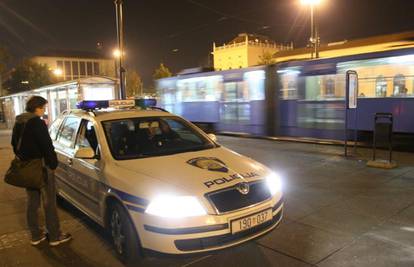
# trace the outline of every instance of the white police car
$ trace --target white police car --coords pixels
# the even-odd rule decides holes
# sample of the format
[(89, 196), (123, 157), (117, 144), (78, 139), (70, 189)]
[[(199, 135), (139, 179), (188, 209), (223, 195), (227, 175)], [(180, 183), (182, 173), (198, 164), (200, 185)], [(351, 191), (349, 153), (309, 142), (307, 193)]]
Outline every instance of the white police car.
[(239, 244), (269, 232), (277, 226), (282, 218), (283, 202), (280, 178), (274, 173), (260, 163), (236, 153), (216, 143), (215, 135), (208, 135), (189, 122), (179, 117), (156, 108), (104, 108), (112, 106), (134, 105), (134, 100), (120, 100), (118, 101), (86, 101), (79, 103), (82, 109), (64, 113), (51, 125), (50, 132), (59, 158), (59, 166), (56, 172), (56, 181), (59, 194), (98, 223), (110, 230), (116, 251), (122, 260), (129, 262), (139, 258), (141, 248), (172, 254), (193, 253), (219, 249)]

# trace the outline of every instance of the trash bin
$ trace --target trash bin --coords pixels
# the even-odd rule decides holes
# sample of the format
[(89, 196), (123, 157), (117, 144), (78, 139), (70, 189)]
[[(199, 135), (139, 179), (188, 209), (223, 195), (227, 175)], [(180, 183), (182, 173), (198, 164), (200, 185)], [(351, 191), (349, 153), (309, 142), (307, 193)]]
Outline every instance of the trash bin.
[[(373, 147), (373, 157), (371, 161), (369, 161), (367, 165), (372, 167), (387, 168), (387, 169), (397, 167), (396, 162), (392, 161), (393, 143), (393, 113), (376, 113), (374, 119)], [(388, 148), (388, 160), (381, 159), (377, 159), (377, 148)]]

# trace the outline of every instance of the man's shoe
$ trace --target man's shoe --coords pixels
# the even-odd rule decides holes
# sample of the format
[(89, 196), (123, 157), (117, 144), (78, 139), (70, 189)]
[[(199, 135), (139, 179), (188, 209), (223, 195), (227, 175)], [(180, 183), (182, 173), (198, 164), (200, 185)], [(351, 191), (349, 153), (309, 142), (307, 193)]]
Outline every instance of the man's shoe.
[(30, 241), (30, 244), (34, 246), (39, 245), (42, 241), (46, 240), (47, 237), (46, 234), (43, 234), (40, 238), (36, 239), (31, 238), (33, 239)]
[(49, 245), (53, 247), (56, 246), (57, 246), (63, 243), (70, 241), (72, 238), (71, 234), (67, 233), (62, 233), (58, 238), (58, 239), (53, 241), (49, 241)]

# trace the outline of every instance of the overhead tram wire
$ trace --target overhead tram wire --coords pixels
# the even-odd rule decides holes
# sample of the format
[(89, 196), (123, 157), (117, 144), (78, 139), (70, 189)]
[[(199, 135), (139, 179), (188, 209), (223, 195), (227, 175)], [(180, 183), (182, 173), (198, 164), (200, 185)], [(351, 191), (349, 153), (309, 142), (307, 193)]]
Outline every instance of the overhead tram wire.
[(50, 41), (54, 42), (56, 41), (53, 37), (37, 26), (32, 22), (23, 16), (21, 15), (11, 8), (5, 5), (4, 3), (0, 2), (0, 6), (5, 10), (11, 14), (26, 25), (28, 26), (45, 37)]
[(258, 23), (257, 21), (244, 18), (243, 18), (238, 15), (232, 15), (218, 10), (205, 5), (193, 0), (186, 0), (186, 2), (190, 3), (197, 6), (205, 9), (222, 16), (240, 21), (249, 23), (253, 23), (257, 25), (263, 25), (263, 23)]
[(261, 22), (259, 24), (257, 21), (244, 18), (240, 17), (240, 15), (249, 14), (257, 12), (265, 8), (269, 8), (267, 7), (274, 3), (269, 1), (269, 4), (256, 9), (245, 12), (240, 13), (237, 15), (231, 15), (205, 5), (195, 1), (191, 0), (184, 0), (187, 2), (194, 5), (207, 10), (221, 16), (221, 17), (211, 22), (207, 23), (200, 24), (190, 29), (179, 31), (167, 35), (164, 39), (170, 39), (178, 37), (184, 34), (192, 33), (193, 32), (210, 26), (224, 21), (231, 20), (231, 19), (240, 21), (245, 23), (258, 25), (257, 31), (270, 30), (268, 29), (283, 26), (299, 27), (302, 28), (307, 25), (293, 25), (286, 23), (281, 23), (277, 24)]

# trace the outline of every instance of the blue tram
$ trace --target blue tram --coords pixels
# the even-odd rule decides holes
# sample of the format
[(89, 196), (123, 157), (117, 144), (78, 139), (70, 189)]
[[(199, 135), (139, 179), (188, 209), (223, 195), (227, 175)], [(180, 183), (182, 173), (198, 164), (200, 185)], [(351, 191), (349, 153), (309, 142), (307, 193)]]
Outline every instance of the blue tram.
[[(196, 123), (213, 125), (216, 132), (227, 132), (260, 136), (283, 136), (343, 140), (345, 135), (345, 115), (348, 111), (348, 128), (368, 132), (374, 129), (374, 114), (378, 112), (391, 112), (394, 116), (394, 132), (414, 134), (414, 48), (324, 59), (284, 62), (278, 64), (223, 71), (186, 74), (159, 80), (156, 87), (161, 98), (161, 105), (166, 109)], [(359, 88), (357, 109), (345, 110), (345, 74), (349, 69), (358, 72)]]

